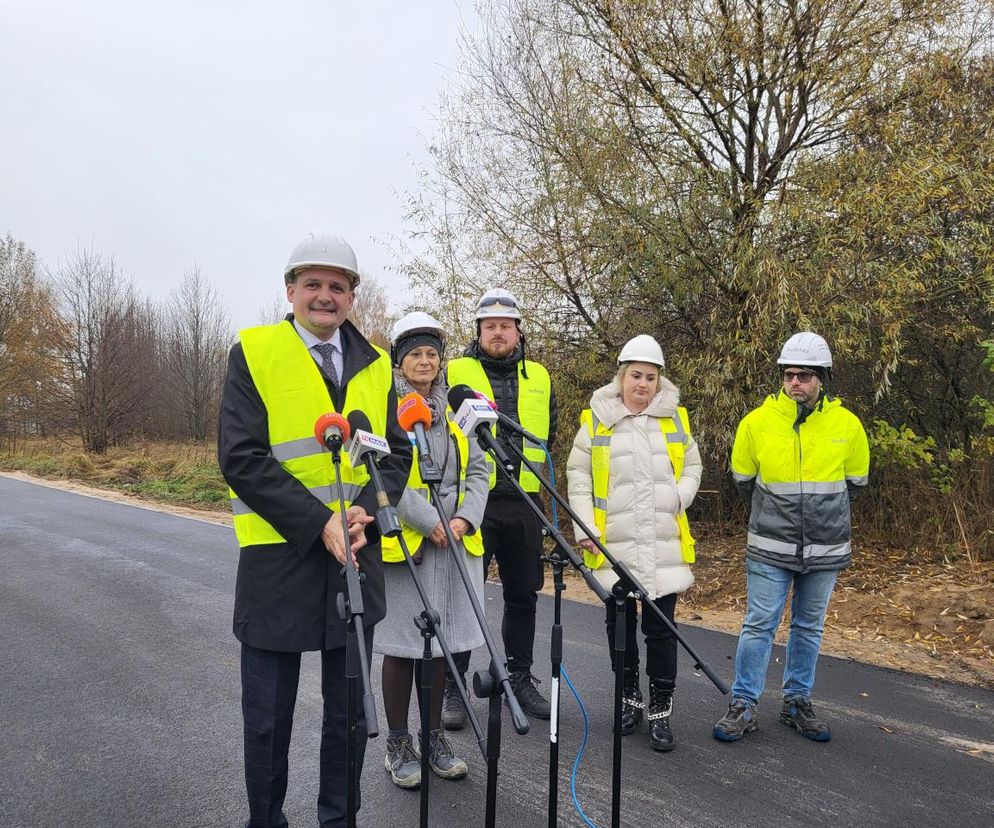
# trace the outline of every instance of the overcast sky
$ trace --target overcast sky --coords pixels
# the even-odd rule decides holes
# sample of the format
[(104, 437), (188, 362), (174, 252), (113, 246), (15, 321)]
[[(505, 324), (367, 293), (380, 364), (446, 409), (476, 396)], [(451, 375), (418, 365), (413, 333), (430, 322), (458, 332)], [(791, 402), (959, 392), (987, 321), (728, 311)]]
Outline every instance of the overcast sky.
[(0, 0), (0, 236), (9, 232), (30, 246), (51, 271), (80, 245), (113, 258), (147, 295), (162, 300), (196, 264), (225, 297), (235, 327), (256, 323), (261, 308), (272, 305), (282, 285), (282, 268), (293, 244), (309, 229), (345, 234), (356, 249), (361, 269), (377, 277), (402, 305), (406, 284), (385, 269), (394, 261), (380, 240), (403, 231), (402, 193), (416, 189), (415, 163), (425, 158), (425, 140), (432, 134), (439, 91), (456, 72), (459, 33), (476, 25), (471, 0), (272, 0), (263, 3), (244, 0)]

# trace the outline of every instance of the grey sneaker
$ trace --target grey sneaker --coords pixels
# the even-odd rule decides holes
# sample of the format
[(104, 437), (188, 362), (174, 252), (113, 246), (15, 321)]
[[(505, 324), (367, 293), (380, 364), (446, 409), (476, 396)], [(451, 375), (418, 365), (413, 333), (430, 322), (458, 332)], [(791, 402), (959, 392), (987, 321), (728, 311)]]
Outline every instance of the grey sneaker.
[[(467, 722), (467, 712), (450, 673), (446, 673), (444, 688), (444, 695), (441, 716), (441, 723), (446, 730), (462, 730)], [(465, 675), (460, 675), (459, 679), (465, 687)]]
[(726, 714), (714, 725), (713, 734), (715, 739), (729, 742), (741, 739), (745, 735), (758, 729), (758, 721), (755, 706), (743, 699), (734, 699), (730, 705)]
[(509, 673), (510, 682), (515, 695), (523, 711), (527, 716), (546, 720), (550, 719), (551, 713), (550, 702), (543, 697), (535, 685), (539, 681), (528, 671), (521, 671)]
[(455, 780), (463, 778), (467, 775), (468, 769), (465, 761), (455, 755), (451, 746), (446, 737), (444, 727), (429, 732), (429, 763), (433, 772), (442, 779)]
[(781, 723), (793, 727), (806, 737), (815, 741), (829, 741), (831, 737), (831, 732), (829, 727), (824, 721), (820, 720), (813, 710), (810, 699), (799, 697), (784, 700), (781, 707), (779, 719)]
[(411, 735), (406, 735), (399, 737), (388, 737), (386, 745), (385, 769), (390, 772), (391, 778), (394, 784), (404, 789), (417, 789), (421, 783), (420, 757), (414, 747)]

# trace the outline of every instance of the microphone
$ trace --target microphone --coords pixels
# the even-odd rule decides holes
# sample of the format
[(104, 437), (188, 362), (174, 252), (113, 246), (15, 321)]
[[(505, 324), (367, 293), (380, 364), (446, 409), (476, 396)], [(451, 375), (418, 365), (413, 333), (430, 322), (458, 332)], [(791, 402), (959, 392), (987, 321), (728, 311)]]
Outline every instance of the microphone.
[(387, 439), (371, 433), (371, 426), (368, 418), (363, 411), (354, 410), (349, 413), (347, 423), (352, 435), (349, 450), (349, 459), (354, 468), (364, 464), (368, 472), (376, 494), (378, 508), (376, 517), (378, 530), (382, 536), (394, 536), (400, 534), (401, 526), (396, 510), (390, 503), (385, 491), (378, 464), (378, 459), (391, 453)]
[(497, 412), (492, 408), (489, 402), (479, 399), (476, 391), (466, 385), (462, 384), (453, 387), (448, 391), (448, 404), (456, 413), (455, 420), (461, 431), (467, 436), (475, 434), (480, 444), (493, 455), (499, 465), (509, 472), (513, 472), (514, 466), (504, 449), (494, 437), (490, 429), (490, 423), (498, 420)]
[(398, 401), (397, 410), (397, 418), (399, 426), (409, 433), (413, 432), (418, 453), (418, 463), (420, 476), (424, 483), (440, 483), (442, 479), (442, 469), (434, 463), (425, 429), (431, 425), (431, 411), (422, 397), (417, 392), (411, 392)]
[(525, 429), (517, 422), (500, 411), (495, 402), (491, 400), (479, 391), (475, 392), (477, 398), (487, 403), (496, 414), (501, 427), (501, 431), (506, 428), (522, 437), (535, 445), (545, 446), (545, 441), (543, 441)]
[(337, 454), (345, 441), (349, 439), (350, 429), (348, 421), (340, 414), (336, 412), (330, 412), (322, 415), (316, 421), (314, 429), (314, 436), (319, 443), (330, 451)]

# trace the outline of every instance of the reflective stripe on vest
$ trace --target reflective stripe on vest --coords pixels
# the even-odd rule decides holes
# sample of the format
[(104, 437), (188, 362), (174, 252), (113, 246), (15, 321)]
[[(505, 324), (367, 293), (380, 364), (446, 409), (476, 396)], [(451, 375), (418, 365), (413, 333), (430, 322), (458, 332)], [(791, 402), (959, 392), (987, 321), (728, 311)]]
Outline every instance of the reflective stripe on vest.
[[(333, 512), (339, 509), (334, 469), (330, 454), (313, 436), (314, 423), (321, 414), (335, 410), (328, 391), (317, 365), (290, 321), (241, 330), (240, 339), (250, 375), (266, 409), (271, 454), (286, 470)], [(386, 434), (387, 397), (393, 380), (389, 360), (383, 351), (377, 348), (379, 358), (358, 373), (347, 384), (344, 415), (353, 410), (360, 410), (368, 415), (373, 433)], [(250, 508), (229, 489), (235, 532), (241, 547), (286, 542), (273, 526)], [(352, 468), (346, 452), (342, 452), (341, 469), (346, 509), (369, 479), (364, 467)]]
[[(462, 504), (465, 496), (465, 482), (469, 451), (468, 441), (454, 422), (454, 413), (447, 407), (446, 414), (449, 429), (456, 442), (459, 467), (459, 490), (457, 500), (457, 507)], [(419, 473), (417, 446), (413, 450), (413, 458), (407, 487), (415, 491), (429, 501), (430, 493), (427, 484), (423, 483)], [(404, 557), (398, 537), (386, 537), (381, 540), (383, 561), (393, 563), (403, 561)], [(425, 536), (402, 521), (402, 534), (410, 555), (416, 554)], [(477, 527), (475, 533), (463, 535), (462, 542), (467, 552), (478, 557), (483, 555), (482, 531)]]
[[(548, 441), (550, 422), (551, 381), (548, 371), (539, 363), (527, 360), (518, 363), (517, 415), (521, 426), (543, 441)], [(449, 387), (464, 384), (494, 400), (492, 386), (481, 362), (473, 357), (461, 357), (449, 363), (447, 373)], [(522, 462), (518, 480), (525, 492), (535, 493), (540, 490), (540, 480)], [(546, 463), (546, 452), (526, 439), (523, 443), (523, 453), (528, 460), (540, 467)], [(488, 453), (486, 457), (490, 472), (488, 488), (493, 489), (496, 483), (496, 467)], [(528, 377), (523, 374), (523, 367), (527, 369)]]
[[(594, 520), (602, 544), (606, 544), (605, 536), (610, 475), (610, 447), (612, 432), (588, 408), (579, 415), (581, 424), (586, 425), (591, 439), (591, 462)], [(675, 480), (679, 480), (682, 474), (686, 449), (690, 443), (691, 433), (687, 412), (684, 407), (677, 407), (678, 418), (658, 417), (660, 430), (666, 442), (667, 451), (673, 470)], [(689, 564), (695, 561), (695, 544), (685, 512), (681, 511), (674, 518), (679, 530), (682, 560)], [(591, 569), (598, 569), (606, 563), (606, 557), (599, 552), (593, 553), (584, 550), (584, 563)]]

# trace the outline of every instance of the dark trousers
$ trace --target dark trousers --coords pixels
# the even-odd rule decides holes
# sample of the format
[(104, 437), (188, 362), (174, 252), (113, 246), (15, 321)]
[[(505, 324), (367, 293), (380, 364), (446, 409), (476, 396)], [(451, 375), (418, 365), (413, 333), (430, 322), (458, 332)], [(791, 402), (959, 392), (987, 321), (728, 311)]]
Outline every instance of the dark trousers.
[[(285, 828), (288, 823), (282, 809), (288, 784), (288, 754), (299, 679), (300, 653), (263, 650), (243, 643), (241, 654), (242, 697), (245, 773), (250, 815), (246, 828)], [(347, 752), (347, 716), (346, 647), (321, 652), (322, 673), (323, 719), (320, 753), (320, 779), (317, 812), (321, 828), (338, 828), (346, 825)], [(361, 774), (367, 736), (360, 686), (356, 688), (358, 716), (357, 753), (357, 780)], [(372, 630), (366, 632), (367, 656), (371, 658)], [(357, 784), (357, 807), (359, 802), (359, 792)]]
[[(537, 594), (544, 584), (544, 566), (542, 560), (542, 525), (537, 515), (519, 495), (492, 494), (487, 504), (481, 528), (484, 545), (484, 572), (488, 571), (491, 561), (496, 559), (503, 590), (504, 610), (501, 631), (509, 672), (529, 672), (533, 663)], [(470, 659), (470, 652), (455, 654), (455, 660), (460, 673), (466, 673)], [(534, 501), (541, 509), (541, 501), (535, 497)]]
[[(647, 659), (647, 675), (652, 678), (675, 681), (677, 670), (677, 641), (671, 630), (650, 610), (646, 608), (643, 600), (642, 617), (642, 631), (646, 639)], [(629, 597), (626, 602), (625, 612), (626, 644), (624, 667), (637, 675), (639, 668), (639, 647), (635, 635), (637, 622), (636, 599)], [(617, 619), (617, 607), (613, 600), (607, 603), (606, 625), (613, 670), (615, 657), (614, 644)], [(659, 597), (653, 602), (675, 626), (674, 614), (677, 597), (675, 593)]]

